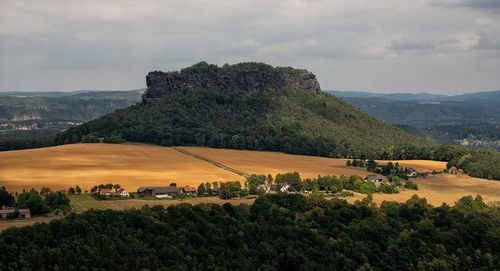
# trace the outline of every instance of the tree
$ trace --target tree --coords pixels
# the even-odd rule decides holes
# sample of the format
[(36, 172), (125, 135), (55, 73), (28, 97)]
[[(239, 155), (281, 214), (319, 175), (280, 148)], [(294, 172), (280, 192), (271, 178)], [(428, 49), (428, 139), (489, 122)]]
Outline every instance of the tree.
[(121, 136), (115, 135), (110, 135), (112, 136), (104, 137), (103, 139), (103, 143), (108, 143), (117, 144), (125, 142), (125, 141)]
[(281, 174), (277, 174), (275, 180), (276, 183), (284, 183), (290, 185), (291, 191), (301, 191), (302, 189), (302, 181), (298, 172), (287, 172), (289, 173)]
[(67, 190), (67, 193), (71, 195), (75, 194), (75, 188), (71, 187)]
[(268, 186), (271, 186), (273, 182), (273, 176), (270, 174), (268, 174), (266, 180)]
[(172, 182), (172, 184), (171, 182), (169, 186), (177, 187), (177, 184), (174, 182)]
[(239, 196), (240, 198), (247, 197), (249, 194), (249, 190), (247, 189), (243, 189), (239, 191)]
[(237, 182), (224, 182), (220, 184), (219, 195), (220, 199), (229, 199), (234, 198), (239, 196), (239, 193), (241, 189), (241, 183), (236, 181)]
[(49, 206), (47, 205), (40, 195), (36, 190), (33, 189), (28, 192), (24, 192), (20, 194), (19, 195), (17, 201), (17, 207), (20, 208), (25, 208), (30, 209), (31, 213), (34, 214), (44, 214), (49, 212), (50, 210)]
[(212, 194), (213, 190), (211, 186), (210, 182), (206, 182), (205, 185), (206, 193), (208, 194)]
[(266, 177), (265, 175), (261, 175), (253, 174), (248, 177), (247, 177), (246, 181), (248, 185), (248, 189), (250, 194), (257, 194), (258, 189), (259, 185), (263, 185), (265, 183)]
[(409, 189), (418, 190), (418, 186), (417, 183), (410, 181), (406, 181), (404, 185), (404, 187)]
[(204, 195), (207, 191), (206, 187), (204, 183), (202, 183), (198, 186), (197, 190), (197, 194), (200, 195)]
[(75, 187), (75, 191), (77, 194), (81, 194), (82, 191), (80, 187), (78, 185)]
[(44, 200), (46, 204), (51, 210), (58, 209), (65, 209), (69, 208), (70, 201), (68, 197), (61, 191), (57, 191), (55, 192), (51, 192), (47, 195), (46, 196)]
[(46, 187), (42, 187), (40, 191), (40, 193), (43, 197), (44, 196), (50, 193), (51, 191), (51, 189)]
[(92, 134), (87, 134), (89, 135), (84, 135), (81, 140), (82, 143), (99, 143), (100, 141), (100, 139), (94, 135)]
[(99, 188), (98, 186), (93, 186), (90, 190), (91, 194), (94, 194), (98, 192)]
[(401, 185), (401, 181), (399, 177), (395, 175), (390, 175), (388, 178), (390, 182), (391, 182), (398, 186)]
[(117, 190), (121, 188), (121, 185), (119, 184), (114, 184), (113, 187), (115, 190), (115, 191), (119, 191)]
[(13, 195), (6, 190), (5, 186), (1, 186), (0, 189), (0, 207), (3, 206), (14, 206), (15, 202), (15, 199)]

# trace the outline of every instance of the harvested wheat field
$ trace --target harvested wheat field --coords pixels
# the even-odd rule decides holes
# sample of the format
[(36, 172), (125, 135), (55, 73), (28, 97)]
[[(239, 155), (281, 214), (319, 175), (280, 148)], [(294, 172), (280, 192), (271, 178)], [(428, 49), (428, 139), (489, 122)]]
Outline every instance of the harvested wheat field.
[(183, 147), (181, 148), (219, 162), (227, 166), (240, 170), (249, 174), (255, 173), (258, 174), (272, 174), (273, 176), (279, 173), (291, 172), (295, 171), (299, 172), (302, 178), (312, 178), (321, 175), (358, 175), (364, 177), (369, 174), (365, 169), (345, 166), (347, 159), (337, 159), (322, 157), (299, 155), (293, 155), (277, 152), (255, 151), (206, 148), (204, 147)]
[[(406, 190), (402, 191), (398, 194), (373, 194), (373, 199), (378, 205), (383, 201), (393, 201), (404, 202), (415, 194), (421, 197), (425, 197), (429, 203), (435, 206), (440, 206), (443, 202), (449, 205), (453, 205), (456, 201), (465, 196), (470, 195), (474, 196), (481, 195), (484, 201), (489, 204), (496, 204), (500, 203), (500, 181), (498, 181), (475, 178), (465, 175), (438, 174), (427, 178), (417, 178), (415, 182), (419, 185), (419, 190)], [(367, 196), (356, 193), (354, 197), (346, 198), (350, 203)]]
[[(140, 186), (165, 186), (175, 181), (178, 185), (188, 185), (197, 186), (200, 182), (213, 181), (245, 180), (241, 176), (207, 162), (177, 151), (172, 148), (148, 145), (106, 144), (75, 144), (54, 147), (28, 150), (0, 152), (0, 185), (5, 185), (9, 191), (19, 191), (33, 187), (38, 189), (45, 186), (55, 189), (64, 189), (77, 185), (86, 190), (94, 185), (102, 183), (119, 183), (129, 191), (134, 191)], [(205, 148), (200, 147), (182, 147), (182, 149), (223, 164), (225, 166), (248, 173), (270, 174), (298, 171), (303, 178), (325, 175), (354, 175), (365, 176), (369, 174), (364, 168), (345, 167), (346, 159), (337, 159), (270, 152)], [(430, 204), (438, 205), (444, 202), (451, 204), (463, 196), (481, 194), (486, 202), (500, 202), (500, 182), (474, 178), (464, 175), (439, 174), (428, 178), (418, 178), (419, 191), (407, 190), (397, 194), (374, 194), (374, 200), (379, 203), (384, 200), (405, 201), (414, 194), (427, 198)], [(398, 161), (401, 166), (410, 166), (422, 171), (441, 170), (444, 166), (443, 162), (412, 160), (408, 161)], [(138, 206), (142, 204), (153, 204), (140, 200), (108, 202), (106, 207), (118, 209)], [(357, 195), (347, 200), (359, 199), (365, 196)]]
[(219, 168), (198, 159), (182, 154), (171, 148), (145, 145), (107, 144), (74, 144), (69, 145), (27, 150), (0, 152), (0, 185), (6, 186), (9, 191), (19, 191), (33, 187), (38, 189), (44, 186), (54, 189), (66, 188), (78, 185), (84, 190), (90, 189), (92, 186), (103, 183), (118, 183), (130, 191), (134, 191), (141, 186), (166, 186), (173, 182), (184, 185), (197, 185), (201, 182), (221, 180), (243, 180), (243, 177)]
[(447, 168), (446, 167), (447, 162), (438, 161), (426, 160), (377, 160), (377, 162), (384, 164), (388, 162), (392, 162), (394, 163), (398, 162), (401, 167), (410, 167), (415, 169), (420, 172), (424, 172), (441, 171)]

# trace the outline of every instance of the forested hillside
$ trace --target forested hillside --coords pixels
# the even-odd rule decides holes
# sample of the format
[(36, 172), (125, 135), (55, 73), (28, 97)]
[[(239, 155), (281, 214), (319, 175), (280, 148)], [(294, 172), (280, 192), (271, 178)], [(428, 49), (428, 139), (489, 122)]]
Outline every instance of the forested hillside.
[(59, 136), (61, 142), (78, 142), (84, 136), (89, 134), (98, 137), (117, 136), (129, 141), (153, 143), (163, 145), (192, 145), (243, 149), (266, 150), (315, 155), (332, 156), (376, 156), (391, 146), (412, 145), (426, 145), (425, 140), (412, 136), (401, 130), (384, 123), (358, 110), (334, 96), (319, 91), (319, 85), (312, 74), (306, 71), (289, 68), (275, 68), (261, 63), (245, 63), (220, 67), (201, 63), (180, 72), (164, 73), (153, 72), (148, 75), (148, 88), (144, 95), (145, 102), (100, 118), (86, 124), (73, 128)]
[(497, 270), (500, 266), (500, 208), (485, 206), (480, 197), (464, 197), (453, 208), (446, 205), (434, 207), (427, 204), (425, 200), (415, 196), (405, 203), (385, 202), (378, 209), (368, 199), (351, 205), (339, 199), (327, 200), (316, 196), (286, 195), (260, 196), (252, 206), (243, 206), (203, 204), (194, 206), (183, 204), (166, 208), (158, 206), (126, 211), (91, 211), (42, 224), (21, 228), (11, 228), (0, 233), (0, 270), (218, 270)]
[(422, 136), (427, 136), (439, 143), (443, 144), (462, 145), (474, 148), (484, 148), (500, 151), (500, 91), (481, 92), (450, 96), (443, 95), (400, 93), (386, 94), (362, 92), (334, 91), (328, 91), (365, 112), (389, 123), (403, 127), (407, 131)]

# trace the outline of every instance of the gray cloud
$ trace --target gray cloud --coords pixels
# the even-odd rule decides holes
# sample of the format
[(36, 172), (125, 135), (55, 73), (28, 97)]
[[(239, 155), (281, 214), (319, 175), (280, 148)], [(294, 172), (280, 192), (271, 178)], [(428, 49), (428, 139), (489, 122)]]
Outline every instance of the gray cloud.
[(422, 50), (435, 48), (435, 46), (433, 42), (426, 40), (415, 40), (402, 39), (398, 40), (393, 40), (390, 48), (396, 50)]
[(484, 9), (500, 9), (500, 1), (496, 0), (431, 0), (431, 4), (434, 5), (438, 6), (459, 7), (466, 7)]
[(146, 1), (125, 0), (51, 1), (0, 0), (0, 91), (9, 90), (127, 89), (144, 87), (144, 76), (151, 70), (175, 70), (203, 60), (217, 64), (253, 61), (306, 68), (316, 73), (324, 89), (366, 90), (371, 91), (427, 91), (454, 92), (466, 90), (500, 89), (500, 79), (497, 75), (500, 65), (496, 60), (500, 55), (500, 15), (492, 11), (500, 1), (434, 0), (417, 0), (413, 1), (385, 0), (378, 1), (282, 0), (273, 1), (257, 0), (226, 1), (222, 0)]

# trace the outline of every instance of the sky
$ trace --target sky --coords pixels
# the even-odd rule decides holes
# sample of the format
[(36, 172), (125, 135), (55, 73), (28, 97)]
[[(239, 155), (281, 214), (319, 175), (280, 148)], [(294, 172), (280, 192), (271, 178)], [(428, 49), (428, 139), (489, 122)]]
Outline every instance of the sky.
[(48, 1), (0, 0), (0, 91), (63, 91), (87, 89), (110, 90), (145, 88), (145, 75), (152, 70), (172, 71), (203, 61), (214, 64), (234, 63), (250, 61), (264, 62), (276, 66), (289, 66), (307, 69), (317, 75), (322, 89), (381, 92), (425, 92), (441, 94), (451, 94), (500, 89), (500, 0), (346, 0), (340, 1), (302, 0), (189, 0), (167, 1), (145, 0), (89, 1), (54, 0)]

